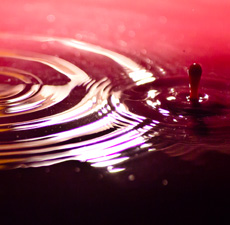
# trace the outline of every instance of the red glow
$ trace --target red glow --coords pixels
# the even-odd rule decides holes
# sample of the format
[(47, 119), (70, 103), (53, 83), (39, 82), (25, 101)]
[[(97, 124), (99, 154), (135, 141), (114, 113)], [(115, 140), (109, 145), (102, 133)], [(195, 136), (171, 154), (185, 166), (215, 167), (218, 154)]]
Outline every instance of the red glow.
[(157, 53), (162, 54), (168, 61), (173, 62), (182, 66), (189, 64), (197, 60), (202, 64), (204, 70), (210, 72), (214, 72), (218, 71), (223, 77), (228, 77), (227, 67), (230, 47), (229, 43), (230, 35), (229, 30), (230, 22), (229, 17), (230, 1), (215, 1), (202, 0), (184, 1), (180, 0), (170, 1), (169, 0), (157, 1), (146, 0), (144, 1), (138, 0), (134, 2), (130, 0), (113, 0), (109, 1), (103, 0), (87, 0), (83, 1), (77, 0), (68, 0), (64, 1), (58, 0), (39, 0), (35, 1), (25, 0), (10, 0), (1, 2), (0, 13), (0, 22), (1, 32), (10, 32), (24, 34), (37, 34), (64, 37), (69, 37), (100, 45), (104, 47), (121, 51), (125, 51), (129, 54), (134, 54), (147, 51), (148, 56), (153, 56)]

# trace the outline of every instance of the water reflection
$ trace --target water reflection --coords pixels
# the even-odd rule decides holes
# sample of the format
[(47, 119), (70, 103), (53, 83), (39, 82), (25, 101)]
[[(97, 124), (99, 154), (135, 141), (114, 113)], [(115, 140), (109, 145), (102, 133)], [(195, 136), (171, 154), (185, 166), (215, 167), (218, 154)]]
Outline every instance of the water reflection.
[[(127, 57), (100, 47), (72, 40), (56, 38), (16, 36), (3, 33), (0, 37), (2, 42), (0, 56), (2, 58), (1, 75), (8, 78), (15, 77), (18, 81), (17, 89), (13, 84), (14, 90), (4, 95), (9, 98), (2, 103), (3, 111), (1, 118), (1, 132), (2, 132), (0, 157), (2, 166), (7, 168), (48, 165), (68, 160), (78, 160), (91, 163), (95, 167), (108, 167), (110, 172), (116, 172), (124, 170), (124, 168), (114, 168), (115, 165), (128, 160), (132, 153), (131, 149), (141, 145), (146, 141), (143, 135), (148, 129), (136, 129), (145, 118), (130, 112), (127, 106), (121, 102), (121, 92), (128, 87), (121, 85), (124, 80), (130, 87), (137, 83), (143, 84), (155, 80), (152, 74)], [(114, 74), (109, 80), (105, 73), (103, 78), (94, 77), (94, 70), (102, 65), (96, 63), (88, 75), (82, 68), (84, 60), (78, 61), (79, 65), (73, 64), (69, 58), (75, 51), (79, 51), (79, 56), (86, 53), (91, 54), (95, 57), (105, 57), (110, 59), (109, 66), (113, 68), (121, 68), (123, 78), (116, 84), (112, 80), (121, 74)], [(58, 56), (61, 50), (68, 53), (64, 58)], [(48, 74), (44, 77), (37, 72), (38, 70)], [(2, 81), (2, 93), (7, 92)], [(47, 44), (46, 48), (43, 47), (45, 42)], [(52, 76), (56, 79), (47, 79)], [(131, 151), (123, 154), (126, 150)], [(12, 44), (7, 45), (8, 41)], [(56, 44), (54, 48), (53, 41)]]
[[(97, 168), (103, 168), (110, 173), (115, 173), (125, 171), (130, 159), (137, 158), (144, 153), (149, 154), (156, 151), (161, 151), (172, 156), (190, 156), (198, 155), (205, 151), (216, 150), (213, 144), (215, 140), (225, 140), (225, 144), (220, 147), (221, 151), (228, 153), (229, 139), (229, 124), (225, 125), (223, 131), (211, 120), (215, 116), (219, 116), (224, 124), (229, 117), (229, 104), (216, 104), (223, 95), (223, 90), (228, 91), (228, 85), (220, 81), (217, 89), (214, 82), (209, 81), (203, 90), (200, 106), (193, 106), (188, 99), (188, 82), (187, 77), (183, 75), (179, 76), (172, 73), (170, 68), (164, 69), (162, 65), (155, 65), (156, 71), (149, 71), (127, 56), (96, 46), (71, 39), (48, 37), (32, 37), (1, 34), (0, 39), (0, 132), (0, 161), (1, 169), (24, 167), (36, 167), (49, 165), (70, 160), (77, 160), (88, 163)], [(215, 94), (211, 96), (208, 90), (215, 90)], [(196, 151), (199, 147), (202, 151)]]

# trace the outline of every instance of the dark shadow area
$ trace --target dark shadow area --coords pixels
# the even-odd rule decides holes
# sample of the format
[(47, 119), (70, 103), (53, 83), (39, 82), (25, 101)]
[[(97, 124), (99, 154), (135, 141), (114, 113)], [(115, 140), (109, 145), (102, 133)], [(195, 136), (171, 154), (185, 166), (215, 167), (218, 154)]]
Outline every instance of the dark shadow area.
[[(122, 173), (106, 175), (88, 165), (72, 161), (63, 163), (48, 167), (8, 170), (10, 171), (0, 171), (0, 196), (1, 202), (0, 213), (2, 225), (9, 224), (76, 224), (154, 224), (222, 224), (223, 220), (228, 219), (230, 194), (229, 196), (230, 184), (229, 176), (230, 168), (230, 157), (225, 155), (210, 152), (200, 158), (196, 165), (189, 162), (182, 161), (176, 157), (170, 157), (158, 152), (150, 156), (145, 157), (136, 161), (130, 161), (126, 172)], [(133, 181), (128, 181), (127, 176), (132, 172), (137, 178)]]

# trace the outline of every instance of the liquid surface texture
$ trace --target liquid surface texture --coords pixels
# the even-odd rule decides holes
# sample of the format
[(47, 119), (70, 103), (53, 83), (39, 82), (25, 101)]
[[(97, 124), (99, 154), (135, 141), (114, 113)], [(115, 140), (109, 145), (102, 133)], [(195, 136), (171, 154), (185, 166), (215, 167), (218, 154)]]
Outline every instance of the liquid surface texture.
[(202, 77), (198, 103), (194, 104), (189, 100), (189, 83), (186, 68), (181, 72), (170, 66), (165, 66), (163, 59), (153, 59), (151, 68), (139, 60), (135, 60), (128, 56), (93, 45), (71, 39), (31, 36), (18, 36), (7, 34), (0, 34), (0, 161), (1, 169), (45, 166), (69, 160), (76, 160), (89, 163), (94, 167), (104, 168), (110, 172), (117, 172), (125, 170), (128, 160), (137, 159), (143, 154), (152, 154), (156, 151), (162, 151), (171, 156), (179, 156), (183, 159), (191, 160), (208, 151), (218, 151), (229, 155), (230, 138), (229, 105), (230, 101), (229, 84), (219, 78), (214, 78), (208, 75)]

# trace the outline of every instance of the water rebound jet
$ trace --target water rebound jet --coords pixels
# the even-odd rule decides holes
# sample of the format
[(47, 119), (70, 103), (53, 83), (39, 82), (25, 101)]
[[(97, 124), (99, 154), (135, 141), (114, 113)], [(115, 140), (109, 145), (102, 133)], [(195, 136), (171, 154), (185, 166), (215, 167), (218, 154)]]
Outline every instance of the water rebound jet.
[(202, 69), (200, 65), (196, 63), (193, 63), (189, 68), (188, 74), (189, 73), (190, 90), (190, 97), (191, 101), (198, 101), (199, 97), (199, 87), (202, 71)]

